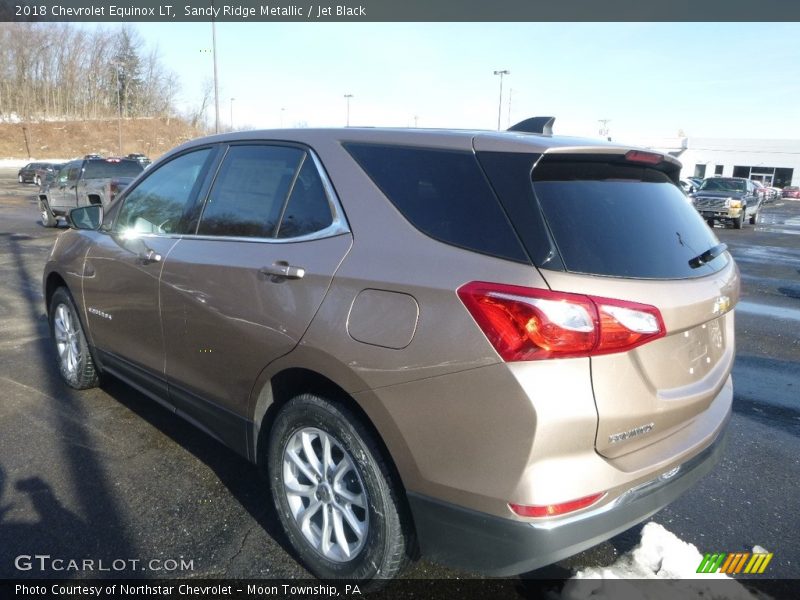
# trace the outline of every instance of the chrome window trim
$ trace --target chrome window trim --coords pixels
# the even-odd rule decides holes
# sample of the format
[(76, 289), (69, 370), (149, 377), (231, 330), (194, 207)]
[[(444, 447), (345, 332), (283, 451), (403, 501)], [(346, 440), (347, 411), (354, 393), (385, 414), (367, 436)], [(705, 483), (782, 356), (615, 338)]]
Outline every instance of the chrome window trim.
[[(154, 238), (165, 238), (210, 241), (269, 243), (283, 244), (312, 241), (334, 237), (351, 232), (340, 201), (320, 160), (313, 149), (306, 145), (265, 140), (241, 140), (245, 142), (258, 142), (263, 145), (272, 144), (270, 145), (291, 146), (301, 148), (312, 159), (323, 186), (333, 218), (331, 224), (325, 228), (309, 234), (290, 238), (234, 236), (222, 236), (205, 234), (136, 232), (126, 233), (131, 237)], [(225, 154), (217, 165), (217, 172), (221, 166), (227, 153), (227, 148)], [(116, 231), (111, 233), (122, 236), (122, 232)], [(207, 196), (203, 201), (204, 206), (207, 200)], [(214, 173), (214, 181), (218, 174)]]
[[(311, 241), (340, 235), (351, 232), (339, 199), (317, 154), (311, 147), (298, 143), (288, 143), (275, 140), (241, 140), (245, 143), (233, 142), (229, 143), (225, 153), (218, 165), (217, 172), (221, 168), (229, 149), (234, 145), (266, 145), (295, 147), (302, 150), (311, 157), (321, 182), (328, 201), (328, 205), (332, 215), (332, 223), (325, 228), (309, 234), (289, 238), (267, 237), (233, 236), (226, 236), (203, 234), (183, 234), (177, 237), (184, 239), (195, 239), (211, 241), (227, 241), (288, 244), (289, 243)], [(210, 194), (214, 184), (207, 192)], [(204, 200), (204, 206), (208, 199), (207, 196)], [(214, 177), (216, 181), (217, 173)]]

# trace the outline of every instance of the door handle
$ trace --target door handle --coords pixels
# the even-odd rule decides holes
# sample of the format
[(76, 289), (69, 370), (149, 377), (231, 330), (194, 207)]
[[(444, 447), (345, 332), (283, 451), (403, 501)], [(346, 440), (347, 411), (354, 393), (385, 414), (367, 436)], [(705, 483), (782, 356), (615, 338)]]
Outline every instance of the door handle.
[(259, 273), (272, 277), (291, 279), (299, 279), (303, 278), (305, 274), (305, 268), (290, 265), (285, 261), (276, 261), (273, 265), (260, 268)]
[(142, 265), (146, 265), (155, 262), (159, 262), (163, 259), (161, 255), (152, 249), (148, 249), (137, 256)]

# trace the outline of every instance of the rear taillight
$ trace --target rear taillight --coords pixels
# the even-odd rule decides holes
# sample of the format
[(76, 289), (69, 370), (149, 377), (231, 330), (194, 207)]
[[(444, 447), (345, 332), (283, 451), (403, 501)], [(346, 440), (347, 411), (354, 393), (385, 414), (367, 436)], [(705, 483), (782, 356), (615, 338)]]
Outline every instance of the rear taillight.
[(520, 505), (511, 503), (509, 506), (517, 515), (524, 517), (543, 517), (558, 516), (579, 510), (587, 507), (597, 502), (605, 496), (605, 492), (599, 493), (562, 503), (547, 505)]
[(649, 305), (607, 298), (483, 282), (471, 282), (458, 289), (459, 297), (493, 346), (506, 362), (600, 355), (626, 351), (665, 335), (665, 328), (659, 309)]

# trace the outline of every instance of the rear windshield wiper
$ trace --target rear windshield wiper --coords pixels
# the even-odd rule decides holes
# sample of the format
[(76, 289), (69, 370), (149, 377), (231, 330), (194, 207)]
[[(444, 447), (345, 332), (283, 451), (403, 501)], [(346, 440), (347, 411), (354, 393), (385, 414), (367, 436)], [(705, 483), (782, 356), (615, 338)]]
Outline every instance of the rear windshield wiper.
[(697, 256), (689, 260), (688, 263), (691, 268), (698, 268), (718, 257), (727, 250), (727, 246), (724, 242), (714, 246)]

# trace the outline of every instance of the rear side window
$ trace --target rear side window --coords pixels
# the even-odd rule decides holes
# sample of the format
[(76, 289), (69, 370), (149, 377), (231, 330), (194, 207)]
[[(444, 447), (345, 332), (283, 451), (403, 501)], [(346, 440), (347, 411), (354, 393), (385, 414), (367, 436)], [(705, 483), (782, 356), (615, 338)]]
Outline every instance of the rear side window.
[(307, 155), (294, 183), (289, 200), (278, 230), (277, 238), (290, 238), (304, 236), (324, 229), (333, 223), (333, 218), (327, 196), (324, 190), (321, 178), (312, 160)]
[(420, 231), (442, 242), (498, 257), (526, 263), (530, 262), (499, 203), (484, 176), (473, 153), (465, 152), (367, 144), (347, 143), (345, 147), (367, 174), (408, 221)]
[(566, 270), (572, 272), (631, 278), (666, 279), (697, 277), (718, 271), (726, 265), (728, 260), (725, 253), (706, 264), (692, 269), (690, 261), (719, 243), (716, 237), (683, 194), (667, 175), (655, 169), (632, 165), (564, 160), (541, 163), (533, 172), (533, 187)]
[(142, 172), (143, 168), (137, 161), (127, 160), (92, 160), (87, 162), (84, 168), (84, 179), (96, 179), (120, 177), (136, 177)]

